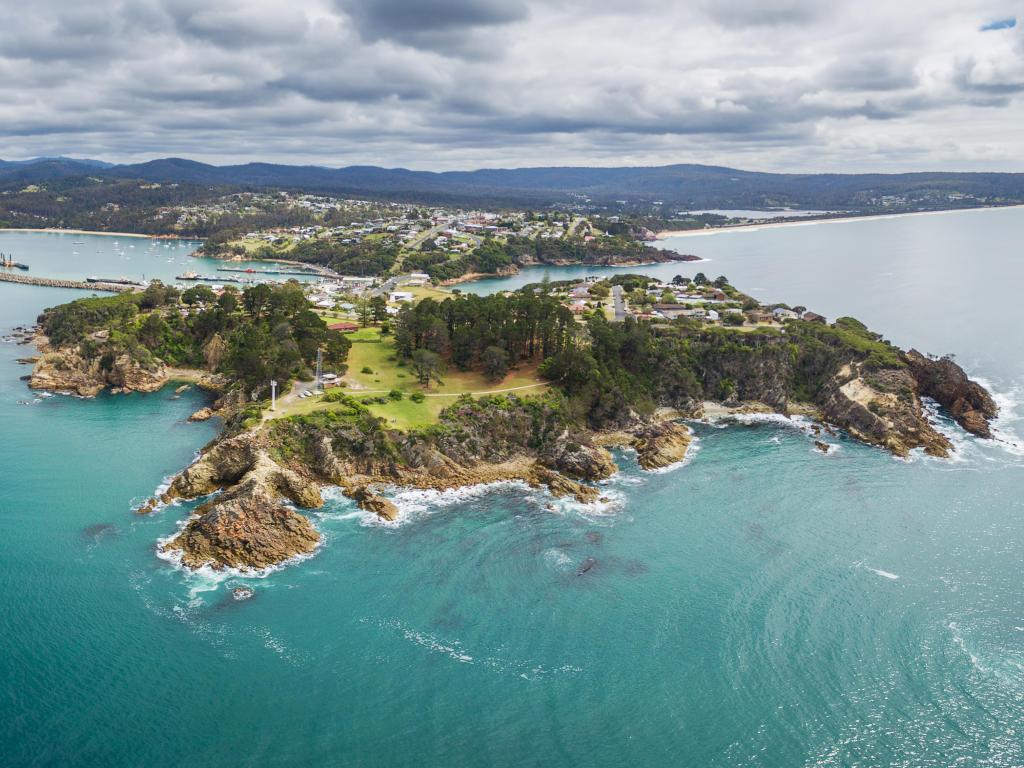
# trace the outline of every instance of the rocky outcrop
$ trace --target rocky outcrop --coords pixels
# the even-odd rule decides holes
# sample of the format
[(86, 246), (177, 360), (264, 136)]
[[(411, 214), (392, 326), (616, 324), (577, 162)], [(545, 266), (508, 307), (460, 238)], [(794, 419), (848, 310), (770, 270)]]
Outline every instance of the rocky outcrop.
[(906, 457), (911, 450), (920, 448), (932, 456), (947, 457), (952, 447), (948, 439), (936, 431), (924, 414), (917, 392), (917, 383), (909, 369), (897, 368), (868, 371), (857, 365), (846, 365), (825, 388), (821, 410), (826, 420), (844, 429), (858, 440), (885, 448), (897, 456)]
[(638, 463), (644, 470), (652, 470), (669, 466), (683, 460), (692, 441), (690, 429), (686, 425), (667, 419), (651, 421), (640, 421), (631, 428), (598, 434), (596, 439), (603, 445), (636, 449)]
[(567, 431), (549, 453), (542, 457), (542, 462), (547, 468), (558, 472), (565, 476), (579, 480), (595, 481), (605, 479), (619, 470), (605, 447), (570, 439)]
[(645, 424), (635, 430), (633, 446), (637, 451), (637, 459), (640, 466), (647, 471), (665, 467), (683, 460), (691, 443), (691, 432), (685, 425), (673, 422), (663, 422)]
[(206, 421), (216, 415), (212, 409), (208, 407), (203, 407), (189, 416), (188, 420), (192, 422)]
[(29, 386), (33, 388), (60, 391), (69, 391), (84, 397), (93, 397), (108, 388), (120, 391), (154, 392), (164, 386), (168, 379), (167, 369), (161, 364), (157, 363), (150, 367), (143, 366), (126, 354), (119, 355), (104, 366), (101, 358), (84, 359), (74, 347), (45, 352), (35, 364), (32, 372)]
[(354, 500), (362, 509), (372, 512), (382, 519), (388, 521), (395, 521), (398, 516), (398, 510), (393, 503), (371, 490), (366, 486), (358, 486), (348, 491), (347, 495)]
[(946, 409), (958, 424), (967, 431), (984, 438), (992, 438), (990, 422), (997, 414), (998, 409), (990, 394), (979, 384), (969, 379), (963, 369), (949, 358), (931, 359), (913, 349), (904, 356), (916, 381), (919, 394), (933, 399)]
[(292, 470), (279, 465), (269, 457), (257, 434), (245, 433), (214, 444), (201, 458), (171, 482), (168, 498), (195, 498), (223, 489), (222, 493), (196, 510), (196, 514), (176, 537), (164, 545), (164, 550), (181, 552), (181, 562), (191, 568), (209, 565), (217, 569), (225, 567), (266, 567), (312, 551), (319, 541), (319, 535), (306, 517), (282, 503), (287, 500), (301, 507), (316, 508), (323, 505), (318, 483)]
[(164, 546), (164, 550), (180, 552), (182, 564), (194, 569), (208, 564), (217, 570), (226, 567), (249, 568), (263, 568), (278, 564), (295, 556), (312, 552), (319, 542), (319, 535), (307, 518), (281, 503), (280, 498), (259, 482), (247, 482), (237, 488), (198, 508), (195, 515), (178, 535)]
[(597, 502), (601, 496), (599, 489), (582, 483), (541, 466), (537, 466), (530, 484), (536, 486), (544, 485), (555, 497), (565, 497), (569, 496), (581, 503), (587, 504)]

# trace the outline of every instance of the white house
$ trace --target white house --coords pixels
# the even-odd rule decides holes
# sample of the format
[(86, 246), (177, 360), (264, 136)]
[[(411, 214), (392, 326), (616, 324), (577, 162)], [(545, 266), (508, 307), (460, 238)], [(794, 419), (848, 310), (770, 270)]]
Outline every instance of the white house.
[(390, 294), (389, 300), (394, 303), (408, 302), (413, 300), (415, 294), (405, 291), (395, 291)]

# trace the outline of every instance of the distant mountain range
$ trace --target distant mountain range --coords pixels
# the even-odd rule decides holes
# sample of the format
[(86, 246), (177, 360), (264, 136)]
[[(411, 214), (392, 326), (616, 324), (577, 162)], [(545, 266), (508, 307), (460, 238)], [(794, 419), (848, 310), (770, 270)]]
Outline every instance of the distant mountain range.
[(257, 189), (277, 189), (411, 201), (523, 206), (588, 201), (601, 204), (649, 205), (661, 201), (666, 211), (683, 209), (788, 207), (869, 210), (890, 207), (935, 208), (1016, 202), (1024, 202), (1024, 173), (786, 174), (752, 172), (723, 167), (687, 164), (652, 167), (548, 167), (437, 172), (362, 166), (333, 168), (262, 163), (216, 166), (179, 158), (167, 158), (136, 164), (112, 164), (96, 160), (51, 157), (22, 161), (0, 161), (0, 189), (59, 180), (97, 178)]

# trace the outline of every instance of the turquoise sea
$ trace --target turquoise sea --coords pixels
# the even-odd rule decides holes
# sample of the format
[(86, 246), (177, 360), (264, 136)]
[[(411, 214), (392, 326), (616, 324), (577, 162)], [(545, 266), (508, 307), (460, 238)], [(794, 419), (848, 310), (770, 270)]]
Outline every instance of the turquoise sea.
[[(374, 525), (345, 500), (335, 499), (313, 516), (326, 541), (312, 558), (258, 578), (184, 574), (154, 555), (154, 544), (189, 513), (181, 506), (141, 519), (130, 508), (191, 459), (217, 427), (184, 421), (202, 400), (196, 393), (35, 399), (19, 379), (26, 347), (0, 343), (0, 765), (16, 766), (1016, 766), (1024, 763), (1024, 587), (1024, 429), (1017, 406), (1024, 382), (1019, 232), (1024, 231), (1024, 209), (776, 228), (684, 238), (669, 245), (707, 257), (708, 263), (652, 267), (659, 274), (723, 273), (756, 296), (806, 304), (825, 315), (855, 314), (900, 343), (950, 353), (995, 390), (1004, 409), (997, 444), (966, 437), (939, 414), (958, 447), (954, 460), (901, 460), (838, 437), (839, 450), (822, 456), (799, 426), (776, 421), (695, 426), (700, 441), (685, 467), (645, 474), (623, 453), (621, 473), (606, 485), (611, 503), (596, 509), (558, 502), (518, 486), (501, 486), (445, 495), (401, 492), (396, 499), (406, 514), (399, 526)], [(32, 320), (41, 308), (81, 294), (0, 283), (0, 333)], [(253, 599), (233, 601), (230, 586), (253, 586)], [(31, 235), (15, 255), (31, 260)]]

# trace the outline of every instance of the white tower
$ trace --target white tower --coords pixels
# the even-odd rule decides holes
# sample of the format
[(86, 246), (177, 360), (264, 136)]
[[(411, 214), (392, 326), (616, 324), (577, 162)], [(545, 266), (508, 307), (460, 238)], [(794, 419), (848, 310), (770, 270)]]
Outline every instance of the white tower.
[(276, 410), (276, 390), (278, 383), (276, 379), (270, 381), (272, 392), (272, 400), (271, 409), (272, 411)]

